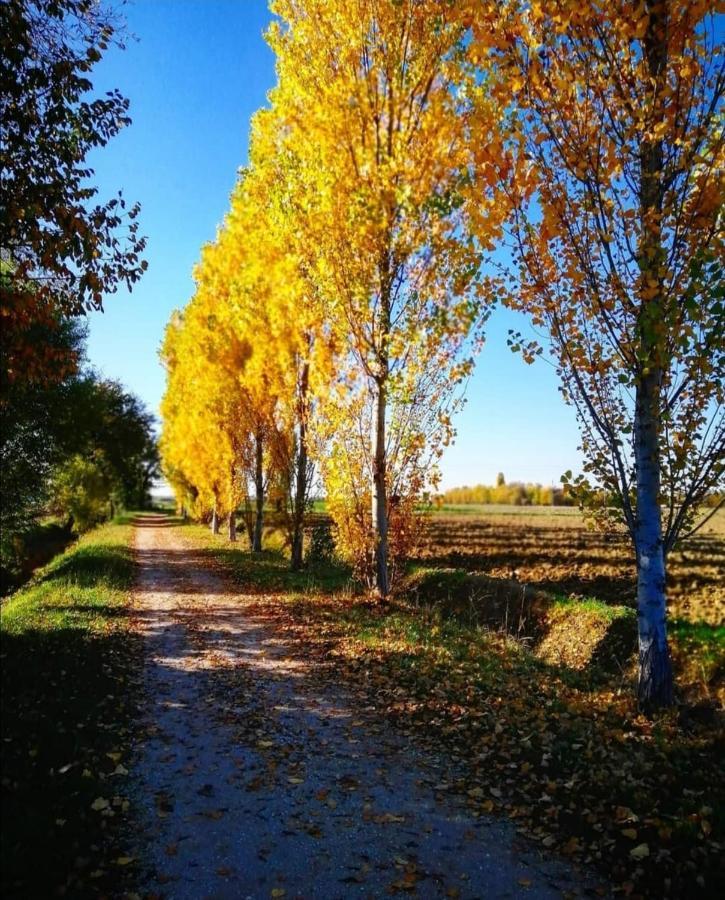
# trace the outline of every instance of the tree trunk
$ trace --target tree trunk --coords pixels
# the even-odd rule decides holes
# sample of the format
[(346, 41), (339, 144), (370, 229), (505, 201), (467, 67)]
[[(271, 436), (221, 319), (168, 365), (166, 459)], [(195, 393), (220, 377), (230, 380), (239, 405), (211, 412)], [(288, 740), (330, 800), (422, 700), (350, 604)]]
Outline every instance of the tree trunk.
[(218, 534), (220, 529), (218, 517), (216, 503), (213, 508), (211, 521), (210, 526), (212, 534)]
[(252, 547), (252, 552), (262, 552), (262, 546), (263, 517), (264, 505), (263, 451), (263, 440), (261, 432), (259, 430), (255, 436), (255, 488), (256, 494), (255, 501), (256, 511)]
[(302, 368), (299, 391), (300, 395), (297, 464), (295, 494), (292, 513), (293, 517), (291, 547), (291, 570), (296, 571), (302, 568), (303, 562), (304, 519), (307, 496), (308, 460), (306, 411), (309, 376), (309, 364), (305, 363)]
[(386, 598), (389, 590), (388, 551), (388, 513), (386, 471), (386, 419), (387, 397), (385, 380), (381, 378), (377, 381), (376, 413), (374, 443), (373, 476), (373, 518), (375, 537), (375, 562), (376, 586), (381, 598)]
[(301, 435), (297, 461), (296, 489), (294, 501), (291, 549), (291, 567), (295, 572), (303, 567), (304, 518), (307, 487), (306, 483), (307, 477), (307, 465), (308, 465), (306, 444)]
[(236, 514), (233, 509), (229, 514), (228, 523), (228, 537), (230, 542), (236, 542), (237, 538)]
[[(638, 320), (641, 368), (636, 392), (634, 430), (637, 504), (634, 539), (637, 565), (637, 590), (639, 649), (638, 701), (645, 712), (673, 703), (673, 679), (666, 630), (666, 573), (660, 504), (660, 415), (663, 367), (666, 363), (666, 350), (658, 337), (666, 299), (661, 295), (641, 299)], [(662, 292), (666, 259), (661, 234), (664, 152), (661, 139), (644, 138), (640, 152), (641, 178), (640, 195), (641, 234), (639, 252), (639, 263), (644, 281), (657, 283)], [(648, 23), (643, 45), (652, 87), (652, 126), (657, 121), (664, 121), (663, 88), (667, 62), (667, 6), (659, 3), (647, 5)]]
[(635, 526), (635, 543), (637, 562), (637, 591), (639, 646), (639, 672), (638, 699), (642, 708), (647, 711), (672, 704), (673, 698), (673, 678), (666, 631), (666, 574), (659, 495), (660, 490), (659, 429), (659, 404), (660, 380), (658, 373), (643, 376), (637, 391), (635, 417), (635, 434), (637, 514)]

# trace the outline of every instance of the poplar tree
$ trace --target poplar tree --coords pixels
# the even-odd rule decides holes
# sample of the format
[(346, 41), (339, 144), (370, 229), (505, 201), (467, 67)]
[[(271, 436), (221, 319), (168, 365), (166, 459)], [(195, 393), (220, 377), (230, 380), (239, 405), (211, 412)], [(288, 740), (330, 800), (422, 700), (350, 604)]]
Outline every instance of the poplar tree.
[[(603, 519), (617, 518), (630, 533), (636, 559), (639, 636), (639, 701), (646, 710), (673, 702), (673, 684), (666, 628), (666, 563), (675, 542), (697, 529), (699, 508), (709, 493), (722, 485), (725, 450), (725, 323), (723, 319), (723, 204), (725, 193), (722, 106), (725, 70), (713, 4), (699, 0), (609, 0), (553, 0), (549, 2), (464, 4), (462, 21), (471, 28), (468, 53), (486, 71), (488, 91), (511, 104), (511, 128), (493, 145), (474, 135), (477, 172), (484, 185), (498, 178), (513, 208), (509, 232), (517, 270), (507, 300), (549, 334), (565, 400), (574, 406), (580, 422), (586, 471), (574, 484), (582, 501)], [(514, 336), (511, 343), (531, 359), (537, 352), (536, 344)]]
[[(338, 358), (345, 369), (344, 399), (327, 405), (331, 445), (325, 472), (327, 499), (347, 547), (383, 598), (390, 588), (390, 527), (393, 511), (413, 510), (440, 446), (451, 438), (449, 411), (452, 392), (470, 369), (463, 357), (467, 339), (482, 317), (477, 291), (478, 253), (473, 241), (461, 240), (461, 187), (468, 175), (465, 104), (459, 91), (461, 27), (450, 16), (451, 7), (432, 0), (404, 0), (398, 3), (358, 0), (276, 0), (272, 7), (281, 21), (270, 30), (270, 42), (277, 55), (278, 85), (270, 96), (285, 129), (286, 143), (298, 163), (301, 201), (310, 212), (299, 223), (315, 253), (315, 273), (331, 328), (343, 341)], [(480, 232), (489, 241), (499, 211), (492, 207), (490, 216), (479, 217)]]

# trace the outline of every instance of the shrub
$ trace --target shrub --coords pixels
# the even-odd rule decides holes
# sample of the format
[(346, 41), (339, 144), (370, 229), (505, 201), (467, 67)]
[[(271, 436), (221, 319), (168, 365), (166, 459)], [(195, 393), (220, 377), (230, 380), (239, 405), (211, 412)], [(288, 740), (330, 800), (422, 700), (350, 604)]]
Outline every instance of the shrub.
[(332, 523), (328, 522), (323, 522), (314, 526), (311, 533), (311, 538), (309, 548), (307, 552), (307, 562), (312, 566), (331, 562), (335, 556), (336, 544)]

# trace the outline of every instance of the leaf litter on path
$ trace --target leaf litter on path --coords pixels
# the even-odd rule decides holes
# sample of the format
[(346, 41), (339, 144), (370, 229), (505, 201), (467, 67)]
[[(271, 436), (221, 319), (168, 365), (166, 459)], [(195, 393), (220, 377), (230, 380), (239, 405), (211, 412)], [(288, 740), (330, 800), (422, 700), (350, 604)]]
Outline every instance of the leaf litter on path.
[(576, 896), (591, 887), (592, 881), (561, 859), (545, 859), (506, 822), (488, 818), (461, 793), (440, 786), (465, 784), (465, 776), (444, 754), (426, 751), (380, 716), (375, 703), (361, 702), (314, 653), (306, 660), (292, 652), (287, 632), (261, 614), (266, 598), (239, 593), (176, 528), (138, 528), (136, 539), (138, 570), (136, 613), (146, 650), (144, 681), (147, 720), (155, 724), (138, 746), (130, 770), (139, 829), (134, 850), (146, 890), (182, 900), (219, 893), (222, 879), (234, 896), (292, 896), (349, 897), (357, 884), (361, 896), (401, 892), (423, 897), (516, 896), (524, 879), (531, 898), (561, 897), (562, 888)]

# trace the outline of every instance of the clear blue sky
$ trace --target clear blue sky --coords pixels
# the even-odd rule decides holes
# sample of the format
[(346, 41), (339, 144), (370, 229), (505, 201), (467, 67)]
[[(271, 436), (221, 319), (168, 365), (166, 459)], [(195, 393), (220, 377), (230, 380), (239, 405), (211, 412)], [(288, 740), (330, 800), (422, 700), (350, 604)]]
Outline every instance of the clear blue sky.
[[(265, 0), (135, 0), (126, 7), (127, 26), (136, 39), (128, 42), (126, 51), (111, 51), (97, 67), (94, 81), (97, 91), (117, 87), (130, 99), (133, 124), (92, 159), (102, 198), (122, 188), (127, 199), (142, 202), (141, 231), (148, 236), (148, 271), (131, 295), (122, 290), (107, 299), (105, 313), (90, 315), (89, 357), (93, 365), (109, 377), (118, 378), (157, 412), (165, 375), (158, 359), (158, 348), (171, 310), (185, 304), (192, 292), (191, 272), (203, 243), (211, 239), (226, 210), (238, 168), (246, 163), (250, 115), (266, 102), (266, 93), (274, 82), (273, 55), (261, 36), (270, 18)], [(511, 479), (557, 483), (562, 471), (579, 468), (578, 437), (573, 412), (561, 403), (554, 370), (542, 360), (529, 367), (506, 347), (507, 328), (523, 325), (511, 312), (497, 309), (489, 323), (487, 343), (467, 392), (468, 404), (457, 421), (458, 439), (443, 460), (444, 487), (493, 481), (500, 470)]]

